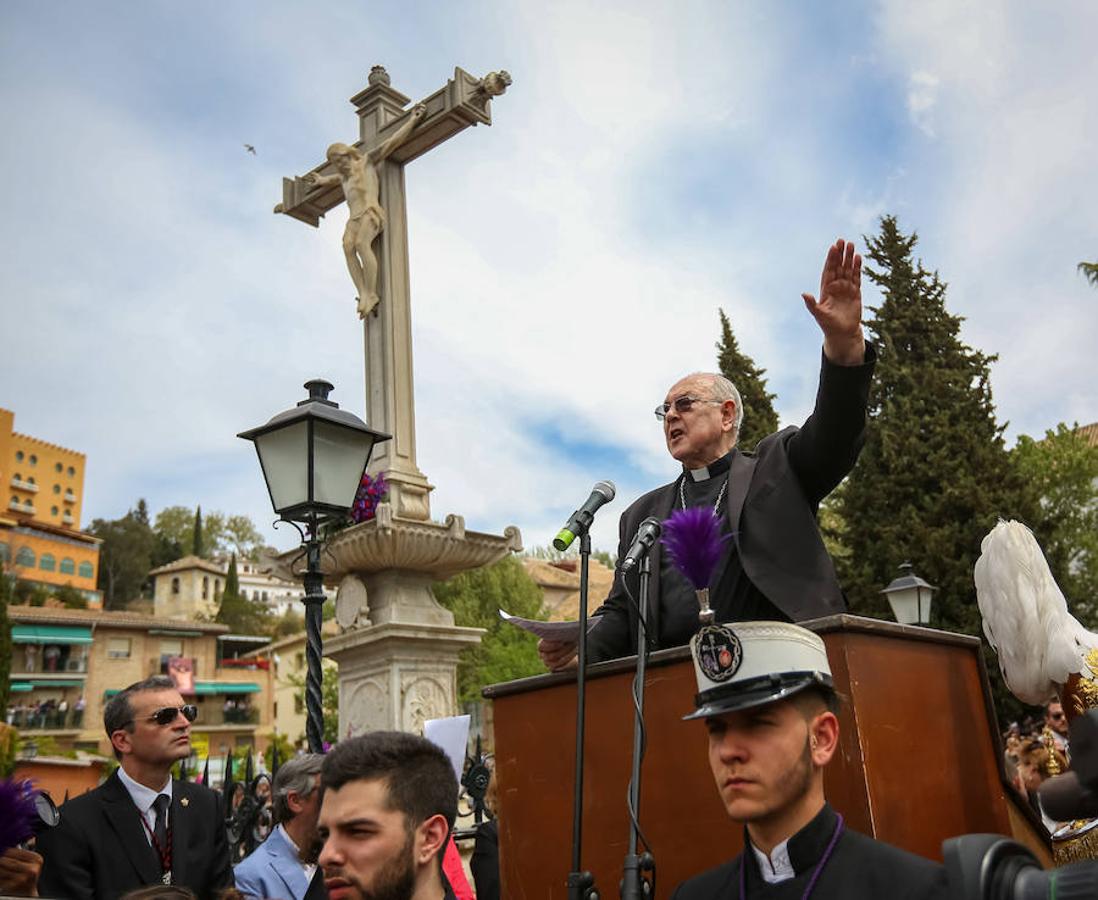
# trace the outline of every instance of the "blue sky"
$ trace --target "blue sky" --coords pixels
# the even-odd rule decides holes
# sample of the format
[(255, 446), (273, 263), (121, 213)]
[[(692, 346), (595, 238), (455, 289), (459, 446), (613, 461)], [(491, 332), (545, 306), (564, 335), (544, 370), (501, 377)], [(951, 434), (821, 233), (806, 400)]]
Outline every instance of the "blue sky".
[(948, 307), (965, 318), (963, 339), (998, 355), (992, 389), (1010, 438), (1068, 421), (1096, 421), (1098, 294), (1074, 271), (1077, 261), (1098, 258), (1098, 66), (1092, 46), (1098, 11), (1087, 1), (1037, 8), (1025, 3), (533, 3), (69, 3), (14, 0), (0, 7), (0, 92), (7, 126), (0, 142), (7, 213), (0, 222), (0, 287), (5, 339), (0, 361), (0, 405), (15, 410), (17, 430), (83, 451), (88, 457), (84, 518), (121, 516), (137, 499), (248, 513), (280, 545), (254, 454), (235, 434), (299, 400), (302, 381), (319, 374), (334, 382), (340, 405), (364, 413), (361, 333), (339, 245), (345, 214), (337, 210), (315, 230), (271, 213), (283, 176), (311, 169), (329, 143), (357, 136), (352, 97), (378, 62), (413, 100), (434, 92), (459, 66), (475, 74), (507, 68), (515, 84), (493, 104), (493, 127), (470, 129), (408, 167), (419, 464), (434, 485), (432, 514), (463, 513), (469, 528), (496, 531), (518, 523), (528, 545), (544, 544), (599, 478), (617, 481), (620, 498), (596, 522), (595, 545), (614, 547), (617, 514), (631, 499), (675, 474), (650, 411), (679, 374), (714, 366), (718, 306), (728, 312), (743, 347), (768, 372), (783, 424), (804, 419), (814, 394), (820, 338), (798, 295), (815, 289), (825, 246), (839, 234), (859, 240), (885, 211), (921, 234), (920, 255), (950, 283)]

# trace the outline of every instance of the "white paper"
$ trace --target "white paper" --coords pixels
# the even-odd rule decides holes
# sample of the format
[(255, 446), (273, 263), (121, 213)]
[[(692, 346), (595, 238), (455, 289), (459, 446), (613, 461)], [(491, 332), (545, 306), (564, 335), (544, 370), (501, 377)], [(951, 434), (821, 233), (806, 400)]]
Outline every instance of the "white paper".
[(444, 750), (451, 762), (459, 783), (463, 774), (470, 723), (470, 715), (450, 717), (424, 721), (424, 737)]
[[(578, 643), (580, 625), (579, 621), (555, 622), (548, 622), (527, 619), (511, 615), (501, 608), (498, 613), (504, 621), (547, 640)], [(592, 616), (587, 619), (587, 631), (589, 635), (601, 620), (601, 616)]]

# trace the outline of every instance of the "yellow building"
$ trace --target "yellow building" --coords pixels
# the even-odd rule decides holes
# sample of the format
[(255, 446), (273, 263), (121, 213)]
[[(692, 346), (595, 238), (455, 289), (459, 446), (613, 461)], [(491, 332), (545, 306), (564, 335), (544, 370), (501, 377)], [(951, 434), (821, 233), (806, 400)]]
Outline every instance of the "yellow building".
[(0, 510), (0, 565), (21, 579), (54, 587), (70, 585), (84, 595), (92, 608), (102, 607), (102, 594), (96, 590), (100, 540), (80, 531), (85, 462), (83, 454), (14, 431), (14, 413), (0, 407), (0, 484), (7, 488), (7, 498)]
[(161, 617), (177, 619), (214, 618), (219, 611), (221, 594), (226, 580), (226, 570), (216, 563), (191, 555), (182, 558), (150, 571), (149, 575), (153, 580), (154, 614)]
[(270, 668), (266, 660), (239, 658), (267, 638), (229, 635), (227, 625), (183, 622), (121, 611), (72, 610), (48, 607), (11, 606), (8, 610), (12, 633), (11, 691), (7, 719), (25, 739), (52, 736), (61, 747), (111, 755), (110, 745), (101, 722), (106, 701), (125, 686), (155, 674), (169, 674), (169, 659), (189, 660), (194, 683), (182, 693), (200, 712), (192, 728), (192, 745), (200, 762), (209, 751), (216, 757), (248, 745), (261, 752), (269, 740), (273, 712)]

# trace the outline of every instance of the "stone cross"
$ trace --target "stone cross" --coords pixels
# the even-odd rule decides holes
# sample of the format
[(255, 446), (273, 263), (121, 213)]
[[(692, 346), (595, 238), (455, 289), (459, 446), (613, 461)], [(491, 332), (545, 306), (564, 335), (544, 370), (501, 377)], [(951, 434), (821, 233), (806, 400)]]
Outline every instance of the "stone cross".
[[(374, 66), (365, 89), (350, 99), (360, 118), (360, 140), (351, 146), (333, 145), (328, 160), (301, 177), (283, 178), (283, 199), (274, 210), (316, 227), (320, 218), (344, 200), (343, 184), (347, 184), (347, 149), (355, 159), (372, 159), (370, 178), (376, 178), (376, 197), (355, 198), (345, 239), (348, 264), (354, 276), (353, 256), (357, 256), (364, 270), (371, 268), (364, 257), (375, 257), (377, 269), (355, 279), (360, 314), (364, 316), (367, 418), (371, 427), (390, 433), (393, 439), (376, 446), (370, 467), (373, 472), (385, 470), (390, 487), (389, 502), (395, 515), (414, 520), (430, 520), (429, 492), (433, 489), (416, 463), (409, 270), (404, 166), (471, 125), (491, 124), (489, 98), (502, 94), (512, 81), (507, 72), (492, 72), (479, 80), (458, 67), (446, 85), (408, 110), (409, 98), (393, 88), (384, 67)], [(364, 247), (348, 247), (361, 234), (354, 222), (355, 215), (375, 218)], [(365, 283), (376, 284), (376, 299), (361, 296)]]

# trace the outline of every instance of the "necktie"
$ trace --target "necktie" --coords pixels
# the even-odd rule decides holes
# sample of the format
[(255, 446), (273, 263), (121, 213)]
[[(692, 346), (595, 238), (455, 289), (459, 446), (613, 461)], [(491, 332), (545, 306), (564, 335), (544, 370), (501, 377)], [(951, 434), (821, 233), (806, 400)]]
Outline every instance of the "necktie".
[(170, 801), (167, 795), (159, 794), (153, 804), (155, 811), (155, 821), (153, 833), (158, 845), (157, 849), (161, 854), (168, 850), (167, 821), (167, 811)]

